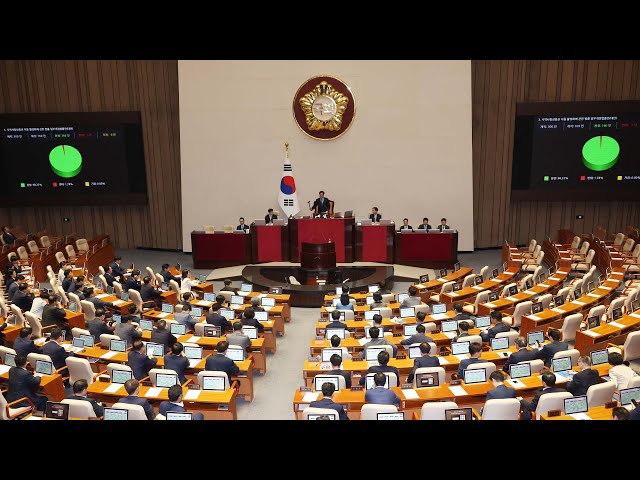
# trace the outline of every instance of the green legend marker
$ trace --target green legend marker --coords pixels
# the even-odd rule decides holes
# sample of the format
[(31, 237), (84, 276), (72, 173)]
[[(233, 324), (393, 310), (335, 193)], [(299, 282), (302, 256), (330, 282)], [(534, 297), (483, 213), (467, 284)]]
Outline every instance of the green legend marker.
[(49, 155), (49, 159), (53, 172), (61, 177), (68, 178), (74, 177), (80, 173), (82, 166), (82, 157), (79, 151), (72, 146), (66, 145), (59, 145), (52, 149)]
[(588, 168), (595, 171), (604, 171), (609, 169), (617, 163), (620, 151), (620, 147), (618, 143), (614, 138), (607, 136), (598, 136), (592, 138), (585, 143), (582, 149), (582, 154), (583, 164)]

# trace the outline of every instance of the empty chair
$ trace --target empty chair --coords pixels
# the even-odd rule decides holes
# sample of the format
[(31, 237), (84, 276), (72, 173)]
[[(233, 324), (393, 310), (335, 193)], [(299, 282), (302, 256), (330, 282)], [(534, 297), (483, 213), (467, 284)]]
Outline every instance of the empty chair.
[(16, 251), (20, 260), (27, 260), (29, 259), (29, 255), (25, 247), (24, 246), (20, 246)]
[(65, 361), (68, 368), (69, 376), (70, 376), (69, 381), (72, 386), (75, 381), (82, 379), (86, 380), (90, 386), (94, 381), (95, 375), (91, 369), (91, 365), (87, 359), (71, 356), (65, 359)]
[(551, 294), (546, 294), (539, 297), (538, 296), (538, 301), (542, 303), (543, 309), (548, 309), (550, 306), (551, 302), (553, 299), (553, 295)]
[(481, 276), (483, 281), (487, 280), (489, 275), (489, 266), (485, 266), (480, 270), (480, 274), (479, 275)]
[(0, 359), (2, 364), (5, 364), (5, 354), (8, 353), (15, 355), (17, 354), (15, 350), (11, 348), (4, 346), (0, 346)]
[(148, 420), (145, 412), (143, 407), (139, 405), (130, 404), (126, 403), (121, 403), (119, 402), (114, 404), (111, 408), (128, 410), (128, 420)]
[(587, 254), (584, 260), (576, 263), (572, 263), (572, 269), (581, 272), (587, 272), (591, 268), (593, 259), (595, 255), (595, 251), (592, 249), (590, 249)]
[(457, 409), (458, 405), (454, 402), (450, 401), (443, 402), (427, 402), (422, 406), (421, 411), (420, 420), (445, 420), (445, 410), (453, 409)]
[(622, 252), (624, 253), (628, 253), (631, 252), (634, 246), (635, 242), (632, 238), (627, 238), (624, 243), (622, 248)]
[(580, 327), (583, 317), (581, 313), (577, 313), (575, 314), (569, 315), (564, 318), (562, 327), (561, 328), (561, 335), (562, 341), (573, 343), (575, 340), (575, 336)]
[[(32, 330), (32, 336), (35, 338), (39, 338), (43, 336), (43, 328), (40, 319), (34, 314), (30, 312), (24, 312), (25, 319), (29, 326)], [(52, 329), (56, 326), (52, 325), (46, 328)]]
[(468, 303), (463, 306), (463, 310), (468, 313), (476, 315), (478, 311), (478, 305), (483, 303), (487, 303), (490, 291), (486, 290), (488, 291), (483, 291), (478, 293), (473, 304), (468, 304)]
[(523, 258), (527, 258), (532, 259), (537, 257), (541, 250), (541, 245), (537, 244), (532, 251), (523, 252), (522, 255)]
[[(35, 408), (32, 402), (24, 397), (22, 398), (10, 403), (7, 402), (2, 392), (0, 390), (0, 420), (12, 420), (20, 416), (34, 411)], [(26, 400), (26, 401), (30, 402), (30, 406), (20, 407), (13, 407), (11, 406)]]
[(377, 413), (391, 413), (398, 412), (398, 408), (394, 405), (372, 404), (366, 404), (362, 406), (360, 420), (377, 420)]
[(583, 283), (583, 279), (578, 279), (577, 281), (573, 282), (572, 283), (569, 288), (569, 292), (567, 295), (565, 300), (572, 299), (576, 299), (580, 297), (581, 295), (581, 291)]
[(419, 312), (423, 312), (426, 314), (424, 315), (429, 315), (433, 312), (431, 312), (431, 307), (428, 305), (424, 305), (420, 304), (422, 305), (416, 305), (413, 307), (415, 310), (416, 316)]
[(519, 332), (518, 332), (514, 330), (510, 330), (512, 331), (498, 333), (495, 337), (496, 338), (500, 338), (507, 337), (509, 340), (509, 345), (510, 347), (514, 345), (515, 343), (515, 338), (519, 337)]
[(427, 373), (438, 373), (438, 379), (439, 385), (443, 385), (446, 381), (446, 375), (445, 371), (443, 367), (421, 367), (416, 369), (413, 381), (413, 387), (418, 388), (417, 382), (417, 378), (420, 374)]
[(584, 259), (589, 249), (590, 245), (589, 241), (585, 241), (581, 246), (579, 250), (573, 253), (571, 257), (572, 261), (576, 260), (579, 261)]
[(606, 311), (606, 306), (604, 305), (600, 305), (590, 309), (588, 314), (586, 318), (591, 318), (589, 317), (597, 316), (598, 318), (602, 318)]
[(612, 316), (612, 312), (617, 309), (620, 308), (624, 307), (625, 303), (626, 297), (619, 297), (612, 301), (606, 310), (606, 314), (610, 319)]
[(43, 248), (47, 249), (52, 247), (52, 245), (48, 236), (43, 236), (41, 237), (40, 238), (40, 244), (41, 244)]
[(176, 292), (176, 293), (178, 296), (179, 299), (181, 294), (180, 289), (180, 287), (176, 281), (171, 279), (169, 282), (169, 286), (171, 291)]
[(542, 416), (547, 414), (549, 410), (564, 410), (564, 399), (573, 397), (572, 393), (566, 392), (559, 392), (555, 393), (548, 393), (541, 396), (539, 401), (535, 412), (535, 416), (536, 420), (540, 420)]
[[(300, 282), (294, 277), (296, 276), (290, 275), (288, 281), (289, 279), (289, 283), (293, 285), (300, 285)], [(218, 292), (221, 293), (225, 293), (223, 292)], [(320, 410), (322, 410), (321, 408)]]
[(67, 307), (69, 303), (69, 299), (67, 295), (64, 291), (60, 284), (58, 284), (57, 287), (57, 293), (61, 298), (63, 306)]
[[(389, 388), (393, 388), (398, 386), (398, 380), (399, 380), (394, 372), (384, 372), (385, 374), (388, 378)], [(374, 374), (376, 373), (370, 373), (365, 376), (373, 379)], [(340, 384), (342, 387), (342, 383), (340, 379)], [(340, 376), (339, 376), (338, 378), (344, 378)]]
[(509, 291), (510, 288), (514, 286), (517, 286), (517, 283), (513, 282), (515, 283), (510, 283), (505, 286), (502, 291), (500, 296), (501, 298), (505, 298), (510, 296)]
[(383, 294), (382, 297), (382, 302), (387, 304), (395, 302), (395, 294), (391, 293), (389, 294)]
[(225, 297), (225, 302), (230, 302), (233, 295), (233, 292), (229, 291), (220, 291), (216, 293)]
[(88, 252), (90, 249), (87, 239), (83, 238), (76, 240), (76, 246), (80, 253), (81, 252)]
[(526, 301), (517, 304), (515, 308), (514, 313), (512, 317), (503, 316), (503, 322), (509, 324), (513, 328), (519, 328), (521, 324), (521, 320), (523, 315), (528, 315), (531, 313), (532, 301)]
[(532, 283), (533, 281), (533, 274), (526, 274), (519, 282), (519, 286), (520, 290), (525, 290), (527, 289), (526, 282), (530, 279)]
[(612, 400), (614, 392), (616, 388), (615, 382), (608, 381), (590, 386), (587, 391), (587, 403), (589, 408), (599, 406), (603, 406)]
[[(480, 335), (469, 335), (464, 337), (463, 337), (459, 340), (462, 341), (468, 342), (472, 343), (478, 343), (482, 344), (483, 343), (482, 338)], [(469, 320), (464, 320), (467, 321)]]
[(230, 224), (227, 224), (223, 225), (223, 232), (226, 233), (233, 233), (234, 229), (234, 226)]
[(617, 245), (618, 246), (622, 245), (623, 241), (624, 241), (625, 235), (624, 233), (617, 233), (615, 236), (613, 243), (613, 245)]
[(577, 349), (568, 349), (568, 350), (556, 352), (553, 357), (553, 359), (555, 359), (567, 357), (571, 358), (571, 362), (572, 368), (576, 366), (580, 353)]
[(71, 260), (76, 258), (76, 253), (72, 245), (71, 246), (70, 244), (65, 246), (65, 250), (67, 254), (67, 257)]
[(81, 307), (81, 301), (79, 297), (74, 293), (72, 292), (67, 293), (67, 295), (70, 302), (75, 302), (80, 309)]
[(475, 369), (484, 368), (486, 371), (486, 375), (487, 381), (492, 372), (493, 374), (496, 370), (496, 365), (492, 362), (484, 361), (486, 362), (479, 362), (470, 364), (467, 368), (467, 370), (471, 369)]
[(203, 386), (203, 377), (220, 377), (224, 378), (225, 389), (230, 389), (230, 383), (229, 378), (226, 372), (218, 371), (201, 371), (197, 373), (197, 378), (196, 380), (198, 385)]
[(545, 255), (543, 251), (540, 251), (535, 258), (531, 259), (525, 259), (522, 265), (522, 270), (524, 271), (535, 272), (536, 268), (541, 265)]
[(98, 266), (99, 274), (101, 275), (105, 275), (106, 273), (106, 272), (102, 265)]
[(40, 354), (32, 352), (27, 355), (27, 360), (30, 366), (35, 370), (36, 365), (36, 361), (39, 360), (50, 362), (52, 362), (50, 355)]
[(302, 415), (302, 420), (309, 420), (309, 416), (312, 416), (315, 420), (316, 416), (328, 415), (330, 420), (339, 420), (339, 415), (337, 411), (333, 409), (320, 408), (314, 407), (308, 407), (303, 410)]
[(86, 300), (81, 300), (80, 304), (84, 313), (85, 321), (89, 321), (95, 319), (95, 306), (93, 303)]
[(69, 418), (87, 420), (87, 419), (96, 417), (95, 412), (91, 403), (87, 401), (82, 400), (68, 399), (63, 399), (61, 403), (69, 405)]
[[(380, 314), (382, 317), (383, 318), (391, 318), (392, 313), (392, 309), (388, 307), (381, 307), (380, 309), (379, 307)], [(349, 311), (351, 310), (346, 310)]]
[(505, 399), (492, 399), (487, 401), (484, 406), (482, 414), (482, 420), (517, 420), (520, 410), (520, 401), (514, 398), (509, 398)]
[(27, 243), (30, 253), (39, 253), (39, 248), (34, 240), (32, 240)]
[(518, 362), (518, 364), (522, 364), (529, 363), (531, 367), (531, 371), (532, 375), (535, 374), (540, 373), (544, 367), (544, 361), (540, 359), (535, 359), (537, 360), (533, 360)]
[(441, 301), (440, 296), (444, 293), (448, 293), (453, 291), (453, 287), (456, 282), (452, 281), (448, 281), (450, 282), (445, 282), (442, 286), (439, 294), (431, 294), (429, 301), (432, 302), (440, 303)]
[(153, 269), (147, 265), (146, 270), (151, 278), (152, 279), (152, 283), (155, 283), (156, 281), (156, 276)]
[(14, 322), (15, 326), (19, 326), (22, 327), (25, 323), (25, 317), (24, 317), (20, 308), (13, 304), (10, 307), (11, 312), (14, 316)]
[(91, 335), (90, 331), (85, 329), (77, 328), (79, 327), (73, 327), (71, 331), (73, 339), (74, 338), (78, 337), (81, 335)]
[(531, 239), (529, 244), (528, 247), (521, 249), (524, 253), (531, 252), (533, 252), (538, 244), (536, 240), (535, 239)]
[(462, 286), (463, 289), (469, 287), (473, 286), (475, 281), (476, 276), (475, 274), (466, 275), (463, 281)]
[(533, 275), (533, 281), (534, 285), (541, 283), (540, 280), (540, 276), (543, 272), (544, 269), (543, 269), (542, 265), (540, 265), (534, 270)]

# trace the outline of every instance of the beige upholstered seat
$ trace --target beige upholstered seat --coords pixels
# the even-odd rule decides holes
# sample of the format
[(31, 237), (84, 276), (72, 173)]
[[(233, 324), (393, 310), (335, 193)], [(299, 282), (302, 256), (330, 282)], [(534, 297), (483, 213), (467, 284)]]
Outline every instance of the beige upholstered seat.
[(417, 380), (418, 375), (425, 373), (438, 373), (438, 381), (439, 385), (443, 385), (446, 381), (446, 375), (445, 371), (443, 367), (421, 367), (416, 369), (414, 373), (413, 387), (418, 389)]
[(313, 407), (308, 407), (303, 410), (302, 415), (302, 420), (309, 420), (310, 416), (316, 419), (316, 416), (328, 415), (330, 420), (339, 420), (339, 415), (337, 411), (333, 409), (329, 409)]
[(589, 408), (599, 406), (603, 406), (612, 400), (614, 392), (616, 389), (616, 383), (609, 381), (590, 386), (587, 391), (587, 403)]
[(145, 412), (143, 407), (139, 405), (118, 402), (118, 403), (114, 404), (111, 408), (128, 410), (128, 420), (148, 420)]
[(230, 389), (230, 381), (228, 376), (226, 372), (218, 371), (199, 371), (197, 377), (197, 384), (201, 386), (203, 385), (203, 377), (220, 377), (224, 378), (225, 389)]
[(420, 420), (445, 420), (445, 410), (456, 409), (459, 407), (455, 402), (451, 401), (446, 401), (444, 402), (427, 402), (422, 406), (421, 411)]
[(482, 413), (482, 420), (517, 420), (520, 410), (520, 401), (514, 398), (507, 398), (505, 399), (489, 399), (485, 404)]
[(361, 409), (361, 420), (377, 420), (377, 413), (391, 413), (398, 412), (398, 408), (394, 405), (374, 404), (364, 404)]
[(548, 393), (541, 396), (536, 409), (535, 414), (536, 420), (541, 420), (542, 415), (546, 415), (549, 410), (559, 410), (563, 411), (564, 407), (564, 399), (573, 397), (572, 393), (566, 392), (558, 392), (556, 393)]
[(65, 359), (68, 370), (70, 376), (69, 381), (72, 386), (77, 380), (84, 379), (90, 386), (94, 381), (94, 373), (91, 368), (91, 365), (87, 359), (71, 356)]
[(87, 401), (82, 400), (70, 399), (63, 399), (61, 403), (69, 405), (69, 418), (86, 420), (87, 419), (96, 417), (95, 411), (94, 411), (91, 403)]

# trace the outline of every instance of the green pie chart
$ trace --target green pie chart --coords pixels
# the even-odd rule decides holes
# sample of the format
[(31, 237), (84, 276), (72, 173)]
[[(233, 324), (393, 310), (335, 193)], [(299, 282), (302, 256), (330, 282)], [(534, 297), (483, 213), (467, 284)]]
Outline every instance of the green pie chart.
[(80, 173), (82, 166), (82, 155), (75, 147), (67, 145), (59, 145), (52, 149), (49, 155), (49, 159), (53, 172), (61, 177), (68, 178), (74, 177)]
[(583, 164), (588, 168), (595, 171), (604, 171), (614, 166), (618, 160), (620, 151), (620, 147), (618, 143), (614, 138), (607, 136), (597, 136), (588, 140), (582, 147), (582, 154)]

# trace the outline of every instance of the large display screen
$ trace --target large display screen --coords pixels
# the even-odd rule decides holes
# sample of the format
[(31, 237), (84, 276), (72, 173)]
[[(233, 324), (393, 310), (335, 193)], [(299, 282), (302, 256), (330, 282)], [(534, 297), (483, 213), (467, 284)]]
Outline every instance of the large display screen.
[(518, 104), (516, 110), (513, 158), (512, 199), (567, 200), (614, 200), (637, 199), (640, 186), (640, 102), (581, 102), (577, 103), (562, 103)]
[(6, 205), (62, 205), (144, 203), (148, 200), (140, 112), (98, 112), (84, 113), (0, 114), (0, 164), (3, 172), (0, 178), (0, 202)]

